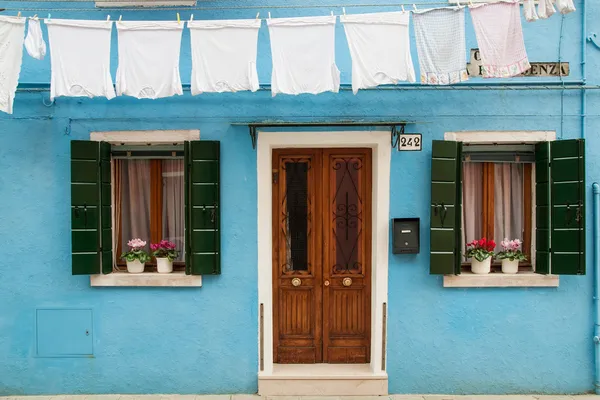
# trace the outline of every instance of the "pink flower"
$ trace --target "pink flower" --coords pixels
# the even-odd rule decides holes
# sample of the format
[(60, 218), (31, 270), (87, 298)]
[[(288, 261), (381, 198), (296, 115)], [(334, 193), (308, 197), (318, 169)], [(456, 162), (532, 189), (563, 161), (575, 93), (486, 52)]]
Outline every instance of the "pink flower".
[(152, 251), (163, 250), (175, 250), (176, 248), (176, 244), (164, 239), (159, 242), (160, 243), (152, 244), (151, 245), (151, 249)]
[(143, 241), (139, 238), (136, 238), (132, 239), (126, 244), (133, 249), (137, 249), (142, 248), (146, 246), (146, 241)]
[(517, 251), (522, 244), (521, 240), (517, 239), (510, 240), (510, 242), (506, 237), (501, 243), (501, 245), (503, 249), (503, 251)]

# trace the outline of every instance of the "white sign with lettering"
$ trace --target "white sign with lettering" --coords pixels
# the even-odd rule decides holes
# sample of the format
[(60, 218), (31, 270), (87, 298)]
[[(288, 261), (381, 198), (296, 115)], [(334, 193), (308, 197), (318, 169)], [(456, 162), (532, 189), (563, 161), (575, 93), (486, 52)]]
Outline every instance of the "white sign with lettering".
[[(530, 62), (531, 68), (518, 76), (531, 77), (569, 76), (570, 72), (569, 63), (567, 62), (560, 63), (556, 62)], [(467, 70), (469, 75), (475, 77), (482, 76), (482, 61), (481, 61), (479, 49), (471, 49), (470, 56), (470, 63), (467, 64)]]
[(422, 134), (400, 134), (399, 137), (398, 146), (398, 150), (403, 151), (422, 151)]

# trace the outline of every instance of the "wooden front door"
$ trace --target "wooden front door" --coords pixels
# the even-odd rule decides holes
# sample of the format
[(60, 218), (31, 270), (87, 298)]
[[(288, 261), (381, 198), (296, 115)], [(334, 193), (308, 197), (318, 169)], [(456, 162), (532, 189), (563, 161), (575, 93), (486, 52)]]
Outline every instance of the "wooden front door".
[(273, 295), (274, 363), (368, 363), (370, 359), (371, 257), (371, 149), (352, 148), (348, 149), (282, 149), (273, 151)]

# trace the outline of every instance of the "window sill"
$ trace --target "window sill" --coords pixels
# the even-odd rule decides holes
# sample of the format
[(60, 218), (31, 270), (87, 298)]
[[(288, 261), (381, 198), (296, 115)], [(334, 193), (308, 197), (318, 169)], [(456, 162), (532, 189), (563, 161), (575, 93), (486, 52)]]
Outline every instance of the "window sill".
[(92, 275), (90, 278), (90, 286), (95, 287), (185, 287), (202, 287), (202, 276), (192, 275), (187, 275), (182, 270), (168, 274), (150, 273), (133, 274), (125, 272), (119, 272), (103, 275)]
[(559, 277), (556, 275), (542, 275), (531, 272), (521, 272), (514, 275), (498, 273), (492, 273), (484, 275), (479, 275), (468, 272), (464, 272), (459, 275), (445, 275), (443, 278), (443, 286), (446, 287), (559, 287)]

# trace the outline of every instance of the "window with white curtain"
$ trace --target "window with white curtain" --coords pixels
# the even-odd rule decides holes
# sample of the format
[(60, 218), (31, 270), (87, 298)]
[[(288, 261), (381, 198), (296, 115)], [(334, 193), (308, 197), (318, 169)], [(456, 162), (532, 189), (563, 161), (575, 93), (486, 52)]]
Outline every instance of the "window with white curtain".
[[(462, 237), (463, 255), (465, 244), (473, 240), (482, 238), (493, 239), (496, 243), (495, 252), (501, 251), (501, 242), (504, 238), (522, 240), (522, 251), (527, 255), (528, 260), (520, 263), (520, 270), (531, 270), (533, 265), (535, 220), (534, 213), (534, 163), (533, 154), (528, 154), (529, 146), (467, 146), (463, 157), (462, 180)], [(463, 262), (468, 262), (464, 257)]]
[[(184, 158), (171, 157), (164, 157), (159, 159), (145, 158), (119, 158), (113, 159), (113, 177), (114, 203), (113, 207), (114, 219), (113, 236), (116, 259), (115, 264), (116, 269), (125, 269), (125, 262), (119, 259), (120, 254), (127, 250), (127, 242), (133, 238), (139, 238), (147, 242), (146, 251), (151, 254), (150, 244), (166, 240), (175, 243), (180, 253), (174, 264), (174, 270), (182, 270), (184, 266), (184, 192)], [(146, 272), (152, 272), (156, 269), (154, 259), (146, 265)]]

